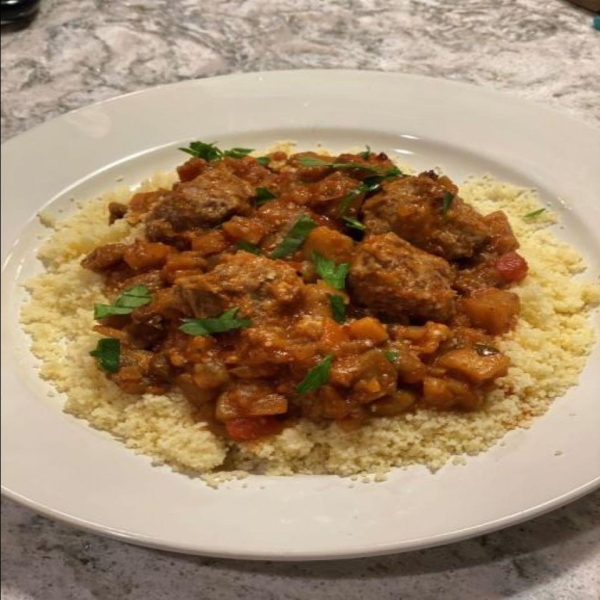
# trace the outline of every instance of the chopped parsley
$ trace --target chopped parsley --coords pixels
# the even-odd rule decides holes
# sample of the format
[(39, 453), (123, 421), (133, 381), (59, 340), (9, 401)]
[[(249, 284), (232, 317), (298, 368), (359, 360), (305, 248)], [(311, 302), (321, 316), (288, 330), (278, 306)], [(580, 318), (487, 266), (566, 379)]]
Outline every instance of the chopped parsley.
[(293, 254), (301, 247), (309, 234), (316, 226), (313, 220), (309, 217), (305, 215), (301, 215), (294, 224), (280, 244), (270, 253), (270, 258), (279, 258)]
[(264, 156), (256, 158), (256, 160), (261, 166), (266, 167), (268, 166), (271, 161), (271, 158), (267, 156)]
[(242, 148), (236, 147), (229, 150), (224, 151), (223, 154), (224, 157), (236, 158), (237, 159), (242, 158), (249, 155), (255, 149)]
[(448, 212), (451, 207), (455, 197), (455, 195), (448, 191), (444, 194), (444, 195), (442, 203), (442, 215), (445, 216)]
[(343, 219), (347, 226), (353, 229), (359, 230), (360, 231), (364, 231), (366, 228), (364, 224), (354, 217), (346, 216), (344, 216)]
[(346, 319), (346, 306), (343, 298), (338, 295), (328, 294), (328, 297), (333, 318), (336, 322), (340, 323), (344, 323)]
[(317, 252), (313, 252), (313, 261), (318, 275), (327, 283), (335, 289), (344, 289), (346, 276), (349, 270), (349, 263), (342, 263), (338, 265), (332, 260), (326, 258)]
[(366, 147), (365, 151), (359, 153), (359, 157), (360, 156), (365, 159), (368, 159), (371, 155), (372, 154), (371, 149), (369, 145), (366, 145)]
[(252, 243), (245, 240), (240, 240), (236, 243), (236, 247), (240, 250), (242, 250), (255, 255), (261, 255), (262, 251), (260, 247)]
[(151, 294), (148, 288), (144, 285), (137, 285), (125, 290), (114, 303), (110, 305), (102, 304), (94, 304), (94, 319), (102, 319), (110, 316), (119, 315), (126, 315), (131, 313), (136, 308), (148, 304), (151, 300)]
[(397, 351), (392, 350), (384, 352), (385, 357), (387, 358), (389, 362), (393, 363), (397, 360), (399, 356), (399, 352)]
[(113, 338), (103, 338), (98, 340), (96, 348), (88, 354), (98, 359), (100, 366), (105, 370), (113, 373), (118, 371), (120, 366), (120, 340)]
[(235, 307), (225, 312), (218, 317), (206, 318), (192, 318), (184, 319), (184, 324), (179, 327), (180, 330), (190, 335), (199, 336), (206, 336), (218, 333), (222, 333), (242, 328), (250, 327), (252, 323), (250, 319), (240, 318), (236, 318), (239, 308)]
[(540, 208), (540, 209), (533, 211), (529, 213), (525, 214), (523, 218), (529, 219), (530, 218), (534, 218), (540, 215), (546, 211), (546, 209), (544, 208)]
[(362, 194), (368, 194), (379, 190), (381, 182), (390, 178), (397, 177), (400, 173), (396, 174), (376, 176), (368, 177), (358, 186), (346, 194), (342, 199), (337, 209), (337, 217), (343, 217), (346, 212), (355, 198)]
[(299, 164), (303, 166), (314, 167), (328, 167), (337, 170), (345, 170), (360, 169), (369, 171), (378, 176), (387, 178), (390, 177), (396, 177), (402, 174), (401, 170), (397, 167), (393, 167), (388, 169), (375, 166), (358, 163), (330, 162), (315, 157), (305, 156), (298, 159)]
[(216, 147), (216, 142), (210, 143), (205, 143), (200, 141), (190, 142), (189, 148), (180, 148), (178, 149), (197, 158), (201, 158), (210, 162), (222, 158), (222, 151)]
[(266, 187), (260, 187), (255, 189), (255, 205), (258, 206), (278, 197)]
[(318, 364), (307, 373), (301, 383), (297, 385), (296, 390), (297, 393), (304, 394), (318, 389), (328, 381), (332, 362), (334, 357), (333, 354), (327, 354)]
[(216, 146), (217, 142), (207, 143), (199, 141), (189, 143), (191, 144), (186, 148), (178, 148), (180, 150), (198, 158), (211, 162), (223, 159), (225, 157), (238, 158), (242, 158), (253, 152), (253, 149), (235, 147), (229, 150), (223, 151)]

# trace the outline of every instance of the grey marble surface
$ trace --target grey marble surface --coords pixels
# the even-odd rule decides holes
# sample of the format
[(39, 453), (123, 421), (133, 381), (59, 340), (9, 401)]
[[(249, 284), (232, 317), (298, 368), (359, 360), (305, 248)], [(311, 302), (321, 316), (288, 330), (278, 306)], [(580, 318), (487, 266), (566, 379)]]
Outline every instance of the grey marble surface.
[[(41, 122), (82, 105), (157, 84), (232, 72), (297, 68), (359, 68), (421, 74), (484, 85), (567, 112), (589, 122), (600, 123), (600, 33), (591, 28), (592, 15), (560, 0), (329, 0), (42, 0), (40, 15), (28, 29), (2, 32), (2, 135), (3, 141)], [(450, 546), (388, 557), (306, 564), (253, 563), (171, 555), (100, 538), (48, 520), (7, 500), (2, 501), (2, 600), (129, 599), (133, 600), (238, 598), (417, 599), (443, 598), (447, 600), (513, 598), (598, 600), (600, 596), (600, 495), (599, 491), (561, 509), (520, 526)]]

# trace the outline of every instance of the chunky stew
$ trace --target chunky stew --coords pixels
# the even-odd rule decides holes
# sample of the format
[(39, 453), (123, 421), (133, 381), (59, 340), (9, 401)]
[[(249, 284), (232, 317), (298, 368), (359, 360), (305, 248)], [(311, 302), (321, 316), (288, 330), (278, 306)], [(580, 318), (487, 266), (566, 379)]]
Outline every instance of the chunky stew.
[(429, 171), (414, 176), (403, 174), (385, 154), (369, 151), (331, 156), (308, 151), (290, 155), (278, 151), (256, 158), (244, 147), (223, 151), (212, 144), (195, 142), (184, 150), (193, 156), (178, 168), (179, 181), (171, 188), (135, 194), (127, 205), (113, 202), (109, 207), (109, 222), (125, 219), (141, 233), (135, 241), (98, 246), (82, 262), (84, 267), (102, 275), (111, 303), (95, 305), (96, 330), (102, 336), (92, 354), (111, 380), (129, 394), (161, 394), (176, 388), (191, 402), (198, 418), (220, 435), (239, 442), (274, 434), (302, 419), (354, 428), (371, 418), (392, 417), (421, 406), (441, 410), (476, 410), (496, 379), (506, 374), (510, 360), (495, 347), (495, 339), (513, 328), (519, 313), (519, 297), (507, 288), (527, 276), (527, 262), (517, 253), (518, 243), (503, 211), (482, 215), (461, 199), (458, 188), (448, 177)]

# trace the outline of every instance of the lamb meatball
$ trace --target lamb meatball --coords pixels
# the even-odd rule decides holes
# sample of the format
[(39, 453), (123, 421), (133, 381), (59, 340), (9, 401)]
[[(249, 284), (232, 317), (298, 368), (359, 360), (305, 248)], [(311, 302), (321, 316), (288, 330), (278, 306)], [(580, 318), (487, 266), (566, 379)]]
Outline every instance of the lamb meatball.
[(430, 254), (419, 249), (392, 233), (369, 236), (358, 246), (350, 267), (349, 282), (353, 299), (359, 303), (387, 317), (399, 319), (410, 318), (418, 320), (434, 320), (438, 322), (447, 322), (454, 314), (455, 292), (451, 289), (452, 269), (444, 259)]

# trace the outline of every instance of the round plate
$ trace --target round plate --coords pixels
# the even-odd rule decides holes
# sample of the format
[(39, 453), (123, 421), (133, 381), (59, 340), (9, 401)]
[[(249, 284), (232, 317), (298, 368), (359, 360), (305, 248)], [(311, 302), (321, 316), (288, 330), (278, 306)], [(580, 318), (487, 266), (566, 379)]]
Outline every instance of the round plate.
[(531, 429), (511, 431), (504, 443), (460, 466), (448, 465), (434, 475), (421, 466), (392, 472), (385, 483), (362, 484), (331, 476), (251, 477), (212, 489), (200, 481), (151, 464), (150, 458), (135, 455), (114, 439), (61, 412), (59, 398), (47, 398), (48, 386), (38, 378), (18, 318), (22, 280), (41, 269), (34, 258), (40, 235), (47, 235), (34, 216), (43, 205), (49, 214), (66, 214), (73, 198), (84, 199), (114, 186), (117, 180), (133, 185), (158, 168), (172, 168), (184, 158), (176, 148), (195, 139), (219, 142), (222, 146), (267, 147), (277, 140), (294, 139), (304, 148), (321, 143), (334, 150), (368, 144), (420, 169), (440, 165), (454, 179), (485, 172), (517, 184), (538, 187), (544, 201), (559, 213), (562, 227), (557, 234), (574, 244), (590, 262), (592, 276), (600, 273), (600, 134), (597, 129), (545, 109), (480, 88), (433, 79), (371, 72), (337, 71), (295, 71), (237, 75), (180, 83), (132, 94), (70, 113), (34, 129), (4, 145), (2, 171), (2, 345), (2, 477), (4, 494), (49, 516), (131, 542), (178, 551), (230, 557), (291, 560), (362, 556), (408, 550), (446, 543), (516, 523), (566, 503), (597, 487), (600, 481), (600, 437), (599, 382), (590, 365), (597, 364), (600, 354), (597, 345), (578, 386), (557, 402)]

